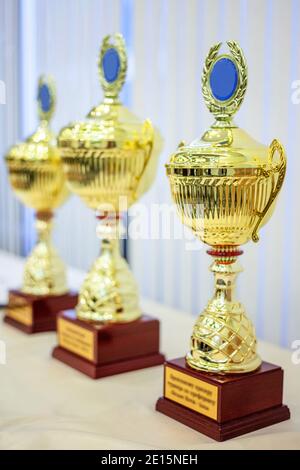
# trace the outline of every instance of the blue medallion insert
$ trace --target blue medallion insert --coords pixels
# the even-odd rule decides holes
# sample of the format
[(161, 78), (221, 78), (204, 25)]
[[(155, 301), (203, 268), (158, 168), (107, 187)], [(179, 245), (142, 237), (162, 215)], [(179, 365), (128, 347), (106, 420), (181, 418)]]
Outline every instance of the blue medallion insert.
[(51, 94), (49, 88), (47, 84), (42, 84), (39, 89), (38, 98), (42, 111), (45, 113), (49, 112), (51, 108), (52, 101)]
[(110, 83), (114, 82), (118, 77), (119, 76), (120, 68), (121, 64), (119, 55), (116, 49), (114, 48), (110, 48), (104, 53), (102, 61), (102, 67), (104, 75), (106, 81)]
[(230, 59), (225, 57), (223, 57), (216, 61), (212, 68), (210, 76), (210, 85), (211, 91), (215, 99), (222, 101), (226, 101), (232, 97), (235, 93), (237, 88), (238, 82), (238, 72), (236, 64)]

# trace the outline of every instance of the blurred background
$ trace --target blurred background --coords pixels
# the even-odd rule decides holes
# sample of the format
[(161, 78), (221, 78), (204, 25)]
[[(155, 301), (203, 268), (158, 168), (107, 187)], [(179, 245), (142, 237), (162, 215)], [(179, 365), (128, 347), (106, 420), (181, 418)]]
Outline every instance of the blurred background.
[[(275, 136), (285, 145), (288, 158), (288, 173), (275, 213), (268, 224), (261, 231), (259, 244), (248, 243), (244, 248), (245, 253), (240, 260), (245, 269), (238, 282), (238, 295), (256, 326), (258, 337), (288, 347), (294, 339), (300, 339), (300, 320), (298, 299), (300, 255), (297, 242), (300, 238), (299, 187), (300, 162), (298, 154), (298, 138), (300, 126), (300, 104), (296, 98), (300, 80), (300, 2), (295, 0), (12, 0), (0, 0), (0, 80), (4, 82), (6, 91), (6, 104), (0, 104), (0, 250), (26, 256), (35, 241), (32, 212), (18, 203), (9, 186), (3, 156), (10, 146), (29, 135), (37, 125), (36, 91), (39, 74), (53, 74), (57, 85), (57, 109), (53, 122), (55, 132), (72, 120), (83, 118), (102, 97), (96, 66), (101, 41), (104, 35), (120, 31), (125, 37), (129, 58), (128, 78), (122, 94), (123, 102), (139, 116), (151, 118), (164, 137), (164, 147), (155, 184), (142, 200), (149, 206), (153, 203), (170, 203), (170, 194), (164, 164), (181, 139), (189, 141), (201, 135), (212, 121), (202, 99), (200, 78), (204, 60), (210, 46), (219, 41), (234, 39), (240, 42), (248, 61), (249, 75), (248, 89), (244, 103), (235, 121), (259, 141), (269, 144)], [(212, 294), (212, 276), (207, 269), (211, 260), (199, 242), (199, 250), (187, 250), (185, 240), (128, 240), (127, 245), (128, 258), (140, 287), (141, 295), (194, 315), (199, 314)], [(99, 252), (99, 241), (95, 237), (95, 215), (76, 197), (72, 197), (57, 213), (54, 240), (59, 252), (69, 265), (87, 270)]]

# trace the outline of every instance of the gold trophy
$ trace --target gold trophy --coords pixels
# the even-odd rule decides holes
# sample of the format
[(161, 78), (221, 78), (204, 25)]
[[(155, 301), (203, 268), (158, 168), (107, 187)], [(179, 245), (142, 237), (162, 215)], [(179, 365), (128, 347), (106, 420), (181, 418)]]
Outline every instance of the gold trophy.
[(194, 232), (195, 236), (209, 246), (208, 253), (214, 258), (211, 267), (215, 280), (215, 289), (213, 297), (197, 320), (192, 333), (190, 349), (186, 357), (167, 362), (165, 366), (165, 382), (164, 397), (157, 402), (158, 410), (218, 440), (224, 440), (289, 418), (289, 409), (282, 404), (283, 372), (279, 367), (261, 361), (257, 353), (255, 330), (242, 305), (234, 296), (236, 277), (242, 270), (237, 258), (242, 254), (241, 246), (251, 240), (258, 242), (258, 230), (268, 221), (274, 209), (276, 199), (283, 183), (286, 169), (286, 159), (283, 147), (276, 139), (267, 147), (257, 142), (233, 122), (232, 118), (242, 103), (247, 88), (247, 68), (243, 52), (236, 42), (228, 41), (229, 54), (219, 54), (221, 43), (214, 45), (210, 50), (205, 62), (202, 77), (202, 92), (206, 105), (215, 118), (215, 122), (201, 137), (188, 145), (181, 143), (166, 166), (173, 200), (177, 207), (182, 222)]
[(6, 156), (6, 161), (11, 185), (17, 197), (27, 206), (36, 210), (36, 228), (38, 236), (37, 243), (25, 264), (23, 283), (21, 290), (12, 290), (9, 294), (9, 303), (6, 310), (5, 321), (27, 333), (56, 330), (56, 315), (59, 310), (72, 307), (76, 304), (77, 296), (68, 291), (66, 280), (65, 268), (51, 242), (51, 234), (53, 211), (64, 202), (68, 195), (62, 164), (55, 136), (51, 130), (49, 124), (55, 108), (56, 98), (54, 81), (50, 78), (44, 76), (39, 79), (38, 90), (38, 109), (40, 121), (38, 128), (25, 142), (16, 145), (11, 148)]
[(119, 93), (125, 81), (127, 68), (127, 59), (124, 41), (121, 34), (104, 37), (98, 62), (100, 81), (104, 94), (103, 102), (91, 110), (85, 121), (73, 123), (61, 130), (58, 140), (68, 184), (71, 191), (80, 196), (87, 206), (95, 211), (98, 218), (97, 235), (102, 239), (101, 254), (92, 267), (80, 290), (78, 304), (75, 310), (60, 314), (58, 322), (58, 338), (59, 346), (54, 349), (53, 356), (93, 378), (96, 378), (163, 363), (164, 358), (159, 352), (159, 321), (141, 313), (137, 285), (126, 261), (120, 254), (120, 238), (124, 232), (122, 224), (122, 213), (142, 196), (152, 183), (154, 178), (162, 139), (149, 120), (142, 122), (119, 101)]

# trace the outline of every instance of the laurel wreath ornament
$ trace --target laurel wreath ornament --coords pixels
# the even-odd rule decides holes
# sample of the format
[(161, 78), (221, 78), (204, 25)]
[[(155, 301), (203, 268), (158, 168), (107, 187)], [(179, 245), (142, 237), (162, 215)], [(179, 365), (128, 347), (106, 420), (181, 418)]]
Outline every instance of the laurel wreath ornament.
[[(37, 100), (38, 106), (38, 111), (39, 119), (45, 121), (50, 121), (53, 114), (54, 114), (56, 105), (56, 89), (55, 82), (52, 76), (49, 76), (43, 75), (39, 78), (38, 87), (38, 96)], [(43, 86), (47, 86), (50, 96), (50, 106), (48, 111), (43, 111), (42, 106), (41, 100), (39, 94), (40, 91)]]
[[(248, 78), (246, 61), (242, 50), (236, 41), (226, 41), (231, 55), (219, 55), (219, 51), (222, 44), (221, 42), (216, 44), (211, 47), (205, 61), (202, 76), (202, 92), (206, 105), (211, 113), (219, 120), (226, 120), (230, 119), (232, 115), (236, 113), (240, 106), (244, 98), (246, 91)], [(238, 84), (234, 95), (225, 102), (221, 102), (214, 97), (210, 88), (209, 79), (213, 66), (221, 57), (227, 57), (235, 63), (238, 71)]]
[[(104, 92), (106, 98), (110, 98), (115, 99), (117, 98), (122, 88), (126, 78), (127, 66), (127, 60), (126, 47), (125, 42), (123, 36), (119, 32), (114, 35), (108, 35), (104, 37), (101, 47), (99, 57), (98, 63), (98, 67), (100, 82)], [(106, 80), (104, 75), (103, 68), (103, 59), (105, 54), (107, 50), (112, 48), (115, 49), (119, 55), (120, 61), (120, 70), (118, 76), (114, 82), (110, 83)]]

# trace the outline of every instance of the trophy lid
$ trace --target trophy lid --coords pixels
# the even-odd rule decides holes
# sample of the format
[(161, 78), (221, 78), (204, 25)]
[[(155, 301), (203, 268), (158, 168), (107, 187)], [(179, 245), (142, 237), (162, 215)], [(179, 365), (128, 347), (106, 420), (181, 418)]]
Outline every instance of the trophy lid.
[(43, 161), (55, 161), (60, 159), (56, 142), (56, 136), (50, 129), (49, 124), (55, 109), (56, 101), (56, 93), (54, 81), (50, 76), (41, 76), (38, 85), (38, 94), (37, 98), (38, 104), (39, 124), (37, 130), (23, 142), (11, 147), (6, 156), (7, 162), (34, 161), (32, 162)]
[[(128, 109), (119, 101), (119, 94), (122, 88), (126, 78), (127, 66), (127, 58), (124, 39), (120, 32), (112, 36), (108, 35), (103, 40), (99, 56), (98, 67), (100, 81), (104, 94), (104, 98), (103, 102), (92, 109), (87, 116), (86, 120), (74, 122), (62, 129), (59, 135), (59, 146), (65, 149), (105, 149), (110, 148), (127, 147), (129, 151), (140, 146), (142, 140), (148, 140), (152, 132), (152, 127), (149, 121), (141, 121)], [(72, 156), (71, 150), (68, 156)]]
[(227, 41), (230, 54), (218, 54), (222, 43), (212, 46), (206, 59), (202, 75), (202, 91), (205, 102), (210, 112), (214, 115), (216, 119), (212, 126), (199, 138), (187, 145), (183, 142), (179, 144), (177, 151), (172, 155), (167, 169), (172, 172), (176, 168), (180, 171), (186, 169), (195, 169), (206, 174), (213, 174), (215, 170), (219, 174), (223, 169), (227, 172), (243, 169), (242, 171), (265, 168), (270, 163), (269, 148), (253, 139), (249, 134), (234, 124), (232, 117), (239, 108), (244, 98), (247, 85), (247, 65), (242, 50), (235, 41)]
[(125, 81), (127, 68), (127, 59), (124, 39), (120, 33), (113, 36), (106, 36), (102, 43), (98, 65), (100, 81), (104, 94), (103, 102), (91, 110), (86, 119), (80, 122), (74, 122), (61, 130), (58, 141), (69, 186), (73, 192), (81, 197), (89, 207), (98, 211), (109, 205), (111, 210), (118, 211), (122, 210), (119, 203), (121, 197), (126, 199), (128, 207), (149, 189), (155, 176), (162, 140), (158, 131), (154, 128), (149, 120), (141, 121), (119, 101), (118, 95)]
[(37, 100), (38, 102), (38, 110), (40, 122), (36, 131), (31, 135), (25, 141), (14, 146), (10, 149), (5, 157), (8, 170), (10, 183), (18, 198), (26, 205), (33, 208), (39, 212), (50, 212), (64, 202), (69, 193), (67, 189), (64, 172), (55, 134), (51, 130), (49, 124), (51, 118), (54, 112), (56, 100), (56, 95), (54, 81), (49, 77), (43, 76), (39, 79)]

